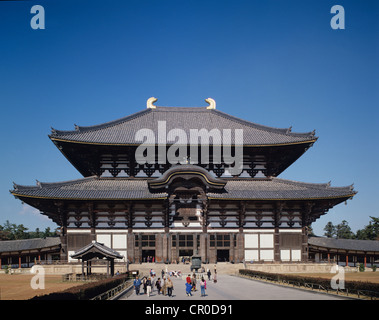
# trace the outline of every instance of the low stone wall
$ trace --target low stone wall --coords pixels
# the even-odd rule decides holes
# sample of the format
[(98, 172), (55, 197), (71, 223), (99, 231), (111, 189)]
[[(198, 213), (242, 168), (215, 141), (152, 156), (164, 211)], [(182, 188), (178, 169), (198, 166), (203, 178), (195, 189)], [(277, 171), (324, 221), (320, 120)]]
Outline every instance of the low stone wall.
[[(218, 274), (238, 274), (238, 270), (247, 268), (246, 269), (272, 273), (330, 273), (332, 268), (336, 264), (320, 263), (266, 263), (246, 263), (245, 265), (241, 263), (237, 264), (227, 263), (217, 263), (216, 266)], [(157, 275), (161, 275), (161, 270), (165, 271), (167, 266), (167, 271), (181, 271), (185, 276), (190, 272), (190, 265), (177, 264), (171, 264), (167, 265), (160, 263), (144, 263), (140, 264), (129, 264), (129, 270), (139, 270), (140, 274), (148, 274), (151, 268), (155, 271)], [(62, 275), (65, 274), (82, 274), (82, 268), (81, 264), (54, 264), (52, 265), (42, 265), (46, 274)], [(105, 274), (107, 270), (106, 266), (96, 267), (92, 266), (92, 273), (101, 273)], [(115, 265), (115, 272), (126, 273), (126, 264), (116, 264)], [(23, 268), (21, 269), (12, 269), (12, 273), (30, 273), (30, 268)], [(205, 270), (210, 269), (212, 274), (214, 273), (214, 264), (203, 265)], [(357, 268), (349, 267), (344, 267), (345, 272), (357, 272)], [(1, 271), (3, 274), (4, 270)]]
[(320, 264), (315, 263), (293, 264), (285, 263), (283, 264), (246, 264), (246, 269), (252, 270), (271, 273), (331, 273), (332, 267), (336, 264), (328, 264), (324, 263)]

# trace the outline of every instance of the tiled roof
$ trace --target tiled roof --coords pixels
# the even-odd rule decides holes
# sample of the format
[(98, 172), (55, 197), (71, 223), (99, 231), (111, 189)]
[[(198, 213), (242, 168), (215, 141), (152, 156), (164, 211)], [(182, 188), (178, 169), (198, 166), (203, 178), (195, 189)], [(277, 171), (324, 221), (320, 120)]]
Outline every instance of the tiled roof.
[(117, 199), (150, 199), (166, 197), (167, 193), (151, 193), (148, 188), (147, 180), (143, 179), (113, 178), (100, 178), (96, 176), (70, 181), (52, 183), (43, 183), (37, 182), (37, 186), (28, 186), (14, 185), (14, 190), (11, 190), (12, 194), (17, 195), (38, 198), (67, 199), (85, 199), (92, 200), (101, 199), (108, 200)]
[(223, 129), (232, 129), (232, 144), (234, 144), (234, 129), (243, 129), (243, 139), (244, 145), (263, 145), (290, 144), (314, 141), (317, 139), (314, 135), (314, 131), (306, 133), (293, 133), (290, 128), (281, 129), (264, 126), (240, 119), (217, 110), (204, 107), (158, 107), (155, 109), (147, 109), (117, 120), (98, 125), (85, 127), (81, 126), (76, 126), (76, 130), (70, 131), (63, 131), (52, 129), (51, 140), (101, 144), (140, 144), (141, 142), (135, 140), (136, 131), (143, 128), (150, 129), (155, 133), (156, 143), (158, 143), (158, 121), (166, 121), (166, 133), (173, 129), (181, 129), (185, 131), (189, 142), (190, 132), (191, 129), (205, 129), (209, 132), (213, 129), (219, 129), (221, 134)]
[(95, 241), (91, 242), (91, 243), (76, 251), (71, 257), (75, 259), (79, 259), (88, 255), (90, 256), (92, 255), (96, 255), (97, 253), (108, 258), (121, 259), (124, 257), (118, 252), (108, 247), (101, 243)]
[(356, 193), (352, 186), (342, 187), (331, 187), (329, 183), (323, 184), (298, 182), (276, 178), (258, 179), (244, 179), (239, 179), (229, 180), (225, 187), (225, 193), (207, 193), (208, 197), (212, 198), (227, 199), (311, 199), (336, 198), (345, 197), (350, 197)]
[(364, 240), (344, 239), (340, 239), (320, 237), (309, 237), (308, 242), (309, 245), (331, 249), (349, 250), (356, 251), (372, 251), (379, 252), (379, 241), (371, 240)]
[(35, 238), (31, 239), (13, 240), (0, 241), (0, 252), (11, 252), (20, 251), (33, 250), (47, 248), (57, 246), (61, 244), (61, 241), (59, 237), (50, 237), (46, 238)]
[[(149, 190), (148, 182), (154, 181), (150, 179), (126, 178), (101, 178), (94, 176), (89, 178), (57, 183), (37, 183), (37, 186), (28, 186), (14, 185), (14, 189), (10, 192), (17, 197), (84, 200), (94, 200), (98, 199), (105, 200), (152, 199), (163, 198), (169, 196), (164, 192), (160, 192), (156, 193)], [(238, 179), (220, 179), (220, 181), (226, 182), (225, 188), (219, 192), (207, 192), (208, 197), (219, 199), (239, 199), (254, 200), (277, 199), (310, 199), (349, 198), (356, 193), (351, 186), (343, 187), (331, 187), (329, 183), (325, 184), (306, 183), (287, 180), (277, 178), (257, 179), (242, 178)]]

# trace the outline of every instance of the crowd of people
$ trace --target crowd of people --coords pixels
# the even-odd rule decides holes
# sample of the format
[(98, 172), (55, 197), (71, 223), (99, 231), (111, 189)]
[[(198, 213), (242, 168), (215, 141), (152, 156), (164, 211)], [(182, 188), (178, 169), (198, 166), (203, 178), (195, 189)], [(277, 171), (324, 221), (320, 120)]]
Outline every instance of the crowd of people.
[[(159, 276), (157, 279), (154, 275), (152, 276), (145, 276), (141, 279), (137, 275), (133, 283), (136, 295), (145, 294), (150, 298), (151, 293), (156, 289), (158, 295), (163, 294), (161, 295), (172, 297), (172, 292), (174, 287), (172, 281), (170, 277), (162, 277), (162, 280)], [(142, 286), (143, 293), (140, 291)]]
[[(136, 295), (138, 296), (142, 294), (146, 294), (150, 298), (151, 293), (156, 290), (157, 294), (166, 296), (173, 297), (173, 293), (174, 287), (172, 277), (181, 277), (182, 275), (180, 271), (170, 271), (170, 272), (162, 270), (161, 273), (161, 277), (157, 277), (156, 272), (151, 269), (148, 276), (143, 276), (141, 280), (137, 275), (133, 283)], [(206, 297), (207, 282), (202, 274), (199, 283), (198, 283), (197, 278), (194, 272), (191, 277), (190, 273), (186, 278), (185, 285), (185, 291), (187, 296), (192, 296), (193, 292), (197, 291), (198, 287), (197, 285), (199, 284), (202, 297)], [(212, 282), (217, 283), (217, 274), (216, 267), (215, 265)], [(210, 269), (207, 269), (206, 275), (207, 275), (209, 281), (211, 281), (212, 275)], [(144, 293), (140, 292), (142, 287), (143, 292)]]

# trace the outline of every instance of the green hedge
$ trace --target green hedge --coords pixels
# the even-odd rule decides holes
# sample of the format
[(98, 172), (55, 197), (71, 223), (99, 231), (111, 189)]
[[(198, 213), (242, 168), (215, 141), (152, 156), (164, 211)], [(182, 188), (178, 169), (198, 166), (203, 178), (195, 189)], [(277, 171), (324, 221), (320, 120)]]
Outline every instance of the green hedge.
[[(254, 276), (265, 278), (272, 281), (280, 282), (287, 281), (292, 283), (295, 282), (299, 283), (303, 286), (305, 283), (309, 284), (320, 285), (324, 288), (330, 291), (336, 291), (331, 288), (331, 283), (330, 279), (311, 277), (304, 276), (298, 275), (280, 274), (257, 271), (245, 269), (240, 269), (239, 272), (241, 275), (253, 277)], [(347, 290), (351, 293), (355, 293), (358, 291), (369, 291), (371, 296), (379, 297), (379, 284), (375, 283), (356, 281), (345, 281), (345, 290)]]
[(94, 282), (84, 284), (69, 288), (63, 291), (57, 292), (52, 293), (40, 296), (35, 296), (29, 300), (88, 300), (93, 298), (111, 289), (116, 287), (121, 284), (129, 278), (129, 274), (124, 274), (118, 276)]

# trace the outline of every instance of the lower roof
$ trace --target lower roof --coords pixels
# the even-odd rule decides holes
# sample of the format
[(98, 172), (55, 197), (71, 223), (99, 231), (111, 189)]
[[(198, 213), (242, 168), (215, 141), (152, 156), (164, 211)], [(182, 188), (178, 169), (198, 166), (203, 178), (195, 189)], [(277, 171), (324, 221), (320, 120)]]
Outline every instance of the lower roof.
[(366, 240), (344, 239), (340, 239), (320, 237), (309, 237), (308, 244), (311, 246), (328, 249), (348, 250), (352, 251), (356, 251), (379, 252), (379, 241), (371, 240)]
[(0, 253), (7, 252), (15, 252), (35, 250), (39, 250), (57, 246), (61, 245), (61, 241), (59, 237), (48, 237), (46, 238), (38, 238), (28, 239), (14, 240), (10, 240), (0, 241)]
[[(132, 178), (109, 178), (93, 176), (86, 178), (64, 182), (50, 183), (43, 183), (37, 182), (37, 186), (30, 186), (14, 185), (14, 189), (10, 191), (17, 198), (55, 199), (70, 200), (145, 200), (164, 199), (169, 195), (164, 191), (156, 192), (148, 187), (152, 179)], [(207, 192), (207, 196), (212, 199), (239, 200), (298, 200), (350, 198), (356, 194), (352, 186), (342, 187), (331, 187), (329, 183), (324, 184), (306, 183), (276, 178), (271, 178), (260, 179), (248, 178), (226, 179), (218, 179), (226, 182), (225, 186), (222, 190), (218, 191)]]

